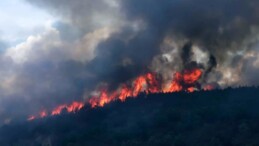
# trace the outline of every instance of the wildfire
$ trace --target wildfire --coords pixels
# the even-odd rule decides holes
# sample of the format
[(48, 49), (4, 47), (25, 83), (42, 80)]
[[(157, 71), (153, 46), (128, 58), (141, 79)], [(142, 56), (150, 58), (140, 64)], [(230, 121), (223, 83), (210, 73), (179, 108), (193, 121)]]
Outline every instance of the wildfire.
[(177, 92), (181, 91), (183, 87), (182, 87), (181, 83), (182, 79), (182, 74), (178, 72), (177, 72), (174, 74), (174, 78), (169, 86), (169, 88), (164, 88), (163, 91), (164, 93), (173, 92)]
[(142, 90), (143, 92), (144, 87), (146, 84), (147, 83), (146, 78), (145, 76), (141, 76), (139, 77), (134, 81), (133, 86), (133, 97), (137, 96)]
[(68, 112), (75, 112), (83, 108), (84, 104), (80, 102), (73, 102), (71, 105), (66, 107)]
[(195, 88), (194, 87), (190, 87), (186, 89), (188, 90), (186, 91), (190, 92), (194, 92)]
[(199, 69), (193, 69), (191, 70), (185, 70), (183, 73), (177, 72), (174, 75), (174, 77), (170, 84), (165, 87), (164, 86), (159, 84), (156, 74), (152, 73), (148, 73), (144, 75), (142, 75), (138, 77), (134, 80), (133, 81), (131, 85), (123, 84), (114, 92), (113, 91), (110, 95), (107, 90), (103, 90), (101, 91), (99, 96), (90, 98), (89, 103), (92, 107), (100, 106), (101, 107), (108, 103), (112, 101), (117, 100), (125, 101), (126, 99), (127, 98), (134, 97), (138, 96), (141, 92), (156, 93), (161, 93), (178, 92), (183, 90), (188, 92), (192, 92), (196, 90), (195, 83), (197, 83), (200, 78), (203, 72)]
[(54, 109), (51, 113), (51, 115), (56, 115), (60, 114), (62, 110), (66, 108), (66, 105), (60, 105)]
[(192, 70), (185, 70), (182, 75), (180, 72), (176, 72), (174, 76), (174, 78), (171, 83), (169, 87), (170, 88), (166, 88), (162, 91), (165, 93), (172, 92), (178, 92), (184, 90), (188, 92), (194, 92), (195, 90), (195, 85), (194, 85), (200, 78), (202, 74), (202, 71), (199, 69), (194, 69)]
[[(83, 108), (84, 104), (85, 103), (80, 102), (76, 102), (76, 101), (71, 104), (69, 105), (60, 105), (55, 108), (50, 112), (52, 116), (57, 115), (58, 115), (64, 110), (65, 110), (70, 113), (71, 112), (75, 112)], [(35, 119), (39, 118), (43, 118), (48, 116), (48, 112), (46, 110), (42, 110), (42, 111), (37, 114), (39, 115), (31, 115), (26, 119), (29, 121), (35, 120)]]
[[(181, 73), (182, 72), (177, 72), (173, 75), (173, 79), (169, 84), (165, 85), (159, 82), (157, 75), (154, 73), (148, 73), (140, 76), (134, 79), (131, 84), (124, 83), (119, 86), (117, 90), (111, 92), (106, 89), (101, 89), (103, 90), (97, 91), (100, 94), (89, 99), (87, 103), (91, 105), (92, 108), (99, 106), (102, 107), (106, 104), (112, 101), (117, 100), (124, 101), (128, 98), (133, 97), (137, 97), (141, 92), (154, 93), (164, 93), (184, 91), (189, 92), (193, 92), (197, 89), (196, 84), (202, 75), (202, 71), (197, 68), (189, 70), (185, 70)], [(61, 114), (63, 110), (65, 110), (70, 113), (71, 112), (76, 112), (84, 107), (85, 103), (79, 102), (74, 102), (69, 105), (64, 104), (60, 105), (55, 108), (50, 112), (52, 116)], [(29, 116), (27, 120), (31, 121), (37, 118), (43, 118), (49, 115), (46, 110), (42, 110), (38, 116)], [(214, 88), (210, 86), (206, 86), (203, 90), (209, 90)]]
[(124, 84), (123, 84), (120, 90), (119, 98), (121, 101), (125, 101), (127, 97), (133, 96), (131, 94), (131, 90)]
[(156, 78), (155, 74), (149, 73), (146, 75), (147, 82), (149, 86), (148, 91), (151, 93), (158, 93), (160, 91), (159, 88), (159, 84)]
[(78, 102), (73, 102), (72, 104), (68, 105), (61, 105), (55, 108), (51, 113), (51, 115), (56, 115), (60, 114), (63, 110), (67, 110), (67, 112), (75, 112), (81, 109), (82, 107), (83, 109), (84, 103)]
[(183, 76), (184, 83), (188, 84), (192, 84), (198, 81), (202, 74), (202, 71), (199, 69), (194, 69), (192, 70), (185, 70)]

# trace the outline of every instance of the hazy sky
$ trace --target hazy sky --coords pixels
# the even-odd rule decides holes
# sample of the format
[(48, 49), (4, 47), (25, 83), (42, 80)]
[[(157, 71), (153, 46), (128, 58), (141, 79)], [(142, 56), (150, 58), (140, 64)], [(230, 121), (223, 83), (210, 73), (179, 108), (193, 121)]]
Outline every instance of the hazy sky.
[(0, 38), (10, 43), (13, 45), (20, 42), (25, 40), (28, 36), (41, 32), (44, 26), (45, 25), (46, 25), (54, 19), (52, 16), (45, 11), (34, 6), (33, 6), (27, 2), (22, 0), (3, 0), (5, 1), (1, 1), (0, 10)]

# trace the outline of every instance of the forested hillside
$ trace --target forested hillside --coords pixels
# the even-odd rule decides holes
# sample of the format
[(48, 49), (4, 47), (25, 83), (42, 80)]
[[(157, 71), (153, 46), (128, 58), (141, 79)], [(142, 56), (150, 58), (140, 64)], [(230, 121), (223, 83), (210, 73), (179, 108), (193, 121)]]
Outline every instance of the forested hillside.
[(259, 145), (259, 89), (254, 87), (252, 88), (244, 88), (207, 91), (202, 91), (190, 93), (183, 92), (166, 94), (153, 94), (147, 95), (143, 93), (136, 98), (130, 98), (123, 102), (118, 101), (108, 104), (103, 107), (91, 108), (88, 105), (76, 113), (69, 114), (65, 111), (59, 116), (54, 116), (23, 123), (11, 123), (0, 128), (0, 146), (35, 146), (39, 145), (66, 146), (113, 146), (111, 145), (120, 146), (190, 146), (220, 146), (224, 145), (229, 146), (233, 145), (248, 146), (254, 146)]

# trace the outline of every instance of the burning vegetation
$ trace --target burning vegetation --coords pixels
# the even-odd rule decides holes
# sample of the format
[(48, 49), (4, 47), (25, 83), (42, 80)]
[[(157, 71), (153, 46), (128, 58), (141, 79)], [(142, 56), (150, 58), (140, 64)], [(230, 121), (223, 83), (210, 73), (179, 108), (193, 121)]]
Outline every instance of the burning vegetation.
[[(179, 92), (181, 91), (190, 93), (195, 91), (204, 90), (211, 90), (218, 85), (214, 84), (208, 84), (206, 80), (208, 73), (212, 71), (217, 64), (216, 60), (212, 54), (208, 59), (206, 63), (199, 63), (197, 60), (193, 59), (195, 55), (195, 51), (191, 42), (188, 42), (183, 45), (179, 55), (181, 60), (182, 67), (178, 69), (179, 71), (170, 70), (164, 71), (152, 69), (145, 69), (138, 72), (133, 69), (135, 73), (132, 77), (126, 77), (125, 81), (114, 81), (118, 84), (115, 85), (111, 82), (106, 82), (104, 81), (96, 84), (96, 88), (95, 86), (93, 92), (89, 92), (92, 94), (87, 95), (87, 100), (82, 102), (78, 101), (74, 101), (70, 104), (61, 104), (55, 107), (51, 110), (44, 109), (35, 115), (30, 115), (27, 120), (33, 120), (39, 118), (43, 118), (49, 115), (53, 116), (61, 114), (64, 111), (71, 113), (75, 112), (81, 109), (86, 105), (90, 105), (92, 108), (99, 107), (103, 107), (104, 105), (117, 100), (124, 101), (128, 98), (135, 98), (141, 93), (151, 94), (158, 93), (166, 93)], [(119, 75), (123, 74), (120, 71), (118, 74)], [(110, 80), (117, 80), (113, 78)], [(169, 68), (168, 66), (163, 68)], [(161, 65), (165, 63), (160, 63)], [(156, 67), (160, 65), (156, 65), (155, 69)]]
[(84, 109), (73, 114), (64, 114), (61, 116), (51, 117), (31, 122), (25, 122), (18, 124), (11, 124), (0, 127), (0, 146), (6, 146), (15, 145), (19, 146), (28, 145), (66, 145), (115, 146), (121, 145), (130, 146), (146, 146), (177, 145), (186, 146), (190, 145), (199, 146), (204, 145), (208, 146), (251, 145), (259, 145), (258, 135), (259, 128), (258, 124), (259, 120), (259, 97), (259, 88), (253, 87), (245, 87), (240, 88), (228, 88), (220, 90), (207, 91), (203, 90), (189, 94), (182, 92), (167, 93), (147, 94), (141, 94), (136, 98), (127, 99), (126, 103), (114, 102), (103, 108)]
[[(168, 83), (163, 83), (160, 78), (158, 74), (154, 73), (147, 73), (136, 78), (130, 83), (126, 83), (122, 84), (114, 91), (110, 91), (106, 87), (96, 91), (98, 94), (90, 98), (86, 103), (74, 101), (74, 102), (68, 105), (64, 104), (58, 106), (48, 113), (47, 110), (40, 111), (38, 115), (33, 115), (29, 116), (27, 120), (31, 121), (37, 118), (43, 118), (49, 115), (55, 116), (61, 114), (64, 110), (70, 113), (75, 112), (83, 108), (85, 104), (90, 104), (92, 108), (97, 107), (102, 107), (106, 104), (117, 100), (124, 101), (128, 98), (132, 98), (137, 97), (140, 93), (144, 92), (148, 94), (153, 93), (167, 93), (184, 91), (185, 92), (193, 92), (200, 89), (199, 79), (201, 78), (203, 73), (202, 69), (196, 68), (185, 70), (181, 72), (175, 72), (173, 75), (173, 79)], [(204, 90), (212, 90), (214, 86), (210, 85), (204, 86)]]

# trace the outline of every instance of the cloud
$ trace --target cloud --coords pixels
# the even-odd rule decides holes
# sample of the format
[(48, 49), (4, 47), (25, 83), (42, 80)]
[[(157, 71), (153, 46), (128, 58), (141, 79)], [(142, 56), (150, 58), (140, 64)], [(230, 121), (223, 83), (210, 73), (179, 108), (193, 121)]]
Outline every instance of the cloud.
[(14, 47), (8, 49), (5, 55), (7, 57), (8, 57), (12, 58), (14, 62), (19, 63), (25, 63), (29, 61), (30, 61), (34, 62), (43, 58), (46, 59), (44, 56), (48, 56), (51, 58), (53, 58), (48, 55), (52, 55), (51, 51), (55, 51), (62, 48), (62, 43), (60, 39), (59, 38), (59, 32), (54, 29), (50, 28), (49, 28), (42, 34), (40, 34), (36, 36), (29, 36), (26, 41), (19, 44)]

